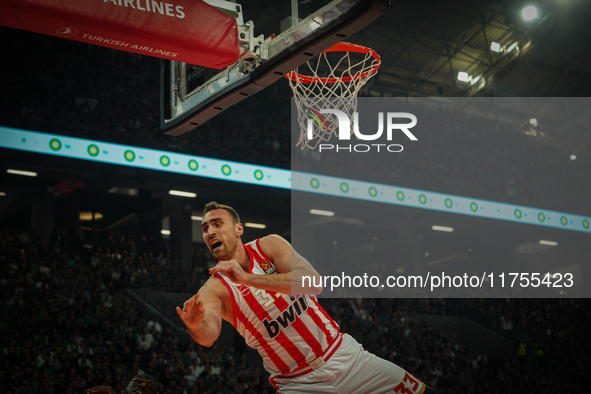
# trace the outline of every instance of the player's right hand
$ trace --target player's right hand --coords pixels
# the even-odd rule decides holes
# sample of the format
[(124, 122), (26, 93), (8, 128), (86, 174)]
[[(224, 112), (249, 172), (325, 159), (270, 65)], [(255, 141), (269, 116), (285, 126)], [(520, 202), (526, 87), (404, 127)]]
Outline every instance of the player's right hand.
[(182, 320), (189, 330), (196, 328), (203, 321), (205, 314), (205, 310), (203, 304), (199, 299), (199, 294), (196, 294), (188, 300), (184, 302), (182, 311), (177, 305), (176, 310)]

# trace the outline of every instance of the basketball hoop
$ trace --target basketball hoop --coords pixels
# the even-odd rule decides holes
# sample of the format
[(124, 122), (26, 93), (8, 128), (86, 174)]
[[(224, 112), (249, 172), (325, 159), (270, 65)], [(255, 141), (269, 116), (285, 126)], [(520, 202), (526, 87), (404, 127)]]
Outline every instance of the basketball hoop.
[[(285, 75), (294, 93), (296, 107), (298, 112), (298, 123), (300, 127), (300, 136), (296, 145), (303, 149), (307, 147), (313, 150), (321, 141), (327, 141), (339, 131), (338, 118), (334, 116), (322, 116), (319, 112), (323, 109), (335, 109), (345, 113), (351, 118), (352, 113), (357, 111), (357, 93), (377, 71), (381, 62), (379, 55), (373, 49), (350, 43), (339, 43), (320, 54), (316, 63), (312, 60), (307, 62), (307, 66), (311, 75), (301, 75), (297, 69)], [(310, 139), (308, 133), (308, 121), (315, 121), (318, 127), (311, 126), (312, 134)], [(343, 52), (342, 56), (327, 55), (335, 52)], [(318, 73), (323, 73), (329, 77), (320, 77)]]

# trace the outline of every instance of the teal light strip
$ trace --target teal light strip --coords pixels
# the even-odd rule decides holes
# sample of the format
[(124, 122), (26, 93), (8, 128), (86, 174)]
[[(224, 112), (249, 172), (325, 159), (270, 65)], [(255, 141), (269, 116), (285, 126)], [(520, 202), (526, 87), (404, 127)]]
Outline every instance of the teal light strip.
[(0, 127), (0, 147), (86, 160), (119, 165), (149, 169), (237, 182), (289, 189), (291, 186), (290, 171), (275, 168), (221, 160), (164, 151), (155, 150), (77, 138)]
[(393, 186), (298, 172), (293, 172), (292, 189), (300, 191), (378, 202), (453, 213), (543, 226), (585, 232), (590, 232), (590, 218), (577, 215), (489, 201)]
[(59, 156), (162, 171), (265, 186), (392, 204), (502, 220), (586, 232), (591, 232), (590, 226), (591, 218), (577, 215), (457, 196), (360, 181), (299, 172), (291, 172), (287, 170), (175, 153), (70, 137), (13, 129), (0, 126), (0, 147)]

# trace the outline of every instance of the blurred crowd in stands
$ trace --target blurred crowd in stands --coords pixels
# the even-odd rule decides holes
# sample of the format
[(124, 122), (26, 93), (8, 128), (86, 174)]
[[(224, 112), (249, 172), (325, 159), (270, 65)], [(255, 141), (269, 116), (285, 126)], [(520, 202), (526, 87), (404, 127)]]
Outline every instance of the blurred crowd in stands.
[[(157, 380), (160, 394), (225, 393), (273, 393), (259, 357), (243, 346), (221, 343), (207, 349), (192, 342), (179, 321), (170, 326), (140, 301), (130, 296), (129, 285), (139, 286), (142, 275), (165, 278), (158, 282), (143, 282), (141, 286), (172, 289), (190, 294), (195, 284), (206, 279), (203, 273), (205, 250), (197, 251), (194, 269), (187, 273), (191, 278), (183, 283), (165, 277), (180, 273), (164, 249), (159, 252), (133, 235), (111, 237), (103, 249), (93, 248), (76, 255), (61, 249), (59, 243), (42, 244), (35, 235), (1, 230), (0, 235), (0, 291), (3, 308), (0, 316), (1, 350), (0, 393), (80, 393), (96, 385), (110, 385), (118, 392), (129, 377), (146, 372)], [(556, 393), (572, 391), (589, 367), (588, 342), (585, 334), (590, 312), (584, 300), (437, 300), (338, 299), (321, 301), (344, 332), (351, 334), (371, 352), (397, 363), (443, 393)], [(485, 353), (472, 348), (422, 320), (421, 313), (449, 314), (460, 309), (471, 313), (474, 319), (517, 340), (543, 344), (545, 363), (539, 361), (517, 362), (517, 351)], [(578, 381), (558, 375), (555, 360), (574, 370)]]
[[(93, 248), (89, 250), (90, 262), (93, 266), (106, 265), (112, 270), (112, 277), (120, 288), (127, 287), (149, 287), (161, 290), (176, 291), (182, 290), (195, 292), (206, 282), (207, 266), (183, 269), (178, 260), (171, 258), (169, 249), (163, 239), (158, 240), (141, 233), (130, 231), (125, 235), (116, 235), (112, 232), (104, 236), (85, 240), (85, 244)], [(211, 260), (206, 248), (196, 248), (194, 260), (203, 262)]]
[[(82, 393), (88, 388), (98, 385), (109, 385), (119, 392), (127, 380), (138, 373), (148, 373), (159, 382), (159, 393), (271, 393), (267, 375), (259, 364), (253, 365), (244, 354), (239, 354), (228, 348), (222, 350), (216, 346), (205, 348), (190, 342), (188, 335), (178, 335), (178, 329), (164, 326), (156, 318), (145, 315), (145, 308), (126, 293), (120, 281), (123, 262), (113, 255), (100, 254), (98, 260), (66, 253), (56, 244), (42, 245), (36, 237), (26, 233), (17, 234), (1, 231), (0, 293), (3, 306), (0, 319), (1, 347), (0, 392), (9, 394)], [(140, 267), (127, 266), (126, 270), (134, 271)]]
[[(462, 307), (469, 316), (494, 330), (505, 334), (524, 344), (526, 352), (530, 355), (541, 354), (566, 366), (581, 373), (586, 373), (591, 365), (591, 358), (587, 329), (591, 324), (590, 300), (572, 299), (471, 299), (462, 301)], [(452, 304), (459, 300), (451, 300)]]
[(526, 135), (522, 129), (511, 128), (497, 122), (435, 108), (413, 109), (421, 124), (417, 142), (404, 141), (404, 152), (375, 155), (360, 153), (347, 155), (347, 160), (334, 166), (334, 156), (324, 156), (321, 163), (314, 161), (313, 156), (292, 148), (290, 129), (290, 99), (292, 94), (286, 81), (280, 81), (207, 122), (196, 130), (178, 137), (166, 136), (160, 129), (159, 60), (81, 43), (2, 28), (13, 60), (2, 65), (9, 77), (5, 79), (4, 95), (11, 98), (0, 109), (0, 125), (196, 155), (304, 171), (328, 171), (331, 175), (356, 178), (403, 187), (415, 188), (548, 209), (584, 214), (591, 213), (587, 200), (590, 190), (591, 167), (583, 155), (576, 160), (570, 160), (571, 152), (565, 152), (542, 137), (543, 124), (535, 135)]
[[(12, 59), (3, 63), (5, 104), (0, 107), (0, 125), (90, 139), (311, 172), (330, 171), (330, 175), (589, 215), (591, 167), (584, 160), (571, 161), (566, 153), (522, 132), (460, 114), (435, 115), (442, 111), (427, 107), (417, 116), (424, 120), (417, 144), (404, 143), (405, 152), (384, 157), (360, 153), (348, 155), (345, 162), (327, 154), (320, 163), (310, 154), (291, 150), (289, 89), (283, 80), (207, 123), (195, 131), (179, 137), (170, 137), (160, 131), (159, 60), (75, 42), (2, 28), (6, 52)], [(159, 384), (159, 394), (226, 393), (263, 393), (273, 391), (259, 358), (238, 346), (204, 348), (192, 342), (179, 321), (176, 326), (166, 324), (127, 291), (131, 289), (151, 288), (192, 294), (208, 279), (207, 266), (213, 262), (205, 247), (196, 247), (193, 267), (184, 269), (171, 257), (166, 244), (137, 232), (111, 233), (81, 252), (73, 253), (58, 243), (42, 244), (36, 235), (0, 230), (0, 293), (3, 306), (0, 316), (0, 393), (76, 394), (96, 385), (109, 385), (119, 391), (128, 378), (138, 373), (149, 373)], [(584, 380), (591, 364), (587, 331), (591, 320), (588, 300), (482, 299), (430, 300), (346, 299), (321, 301), (339, 325), (374, 353), (397, 363), (443, 393), (565, 393)], [(474, 349), (422, 320), (420, 313), (465, 316), (503, 334), (517, 345), (512, 353), (487, 354)], [(572, 371), (567, 379), (556, 371)]]

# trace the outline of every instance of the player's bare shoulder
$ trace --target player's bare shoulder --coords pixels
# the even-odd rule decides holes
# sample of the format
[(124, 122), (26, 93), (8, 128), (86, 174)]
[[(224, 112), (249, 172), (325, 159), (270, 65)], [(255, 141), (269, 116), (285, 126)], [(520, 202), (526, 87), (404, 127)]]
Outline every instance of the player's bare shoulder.
[(291, 272), (291, 255), (292, 249), (290, 244), (282, 237), (276, 234), (272, 234), (259, 239), (259, 245), (263, 253), (270, 258), (272, 262), (280, 273)]
[(228, 292), (223, 283), (222, 280), (214, 275), (211, 275), (209, 279), (205, 283), (199, 290), (198, 293), (201, 298), (207, 298), (212, 297), (223, 298)]
[(279, 235), (275, 234), (270, 234), (259, 239), (259, 244), (264, 253), (268, 255), (273, 255), (279, 253), (283, 253), (291, 249), (289, 242)]

